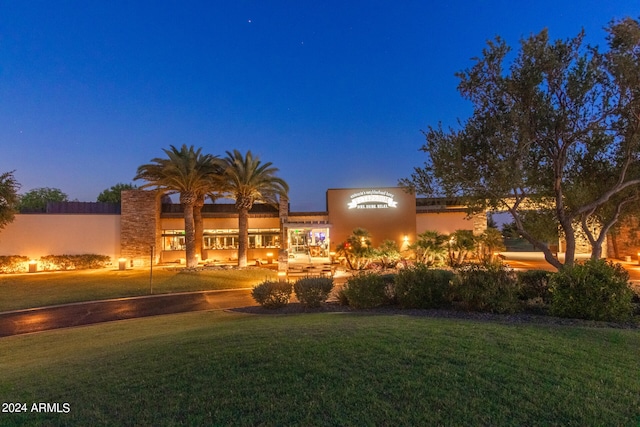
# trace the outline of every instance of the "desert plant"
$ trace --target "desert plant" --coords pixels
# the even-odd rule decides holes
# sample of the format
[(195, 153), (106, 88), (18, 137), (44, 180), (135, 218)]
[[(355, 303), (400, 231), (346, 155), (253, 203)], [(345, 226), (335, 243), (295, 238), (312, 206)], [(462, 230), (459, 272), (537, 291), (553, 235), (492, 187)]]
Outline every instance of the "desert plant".
[(444, 264), (445, 256), (447, 252), (446, 247), (448, 237), (436, 231), (427, 230), (417, 236), (417, 241), (409, 247), (414, 251), (416, 256), (416, 261), (430, 266)]
[(477, 237), (477, 258), (485, 262), (493, 262), (495, 257), (496, 252), (505, 250), (504, 240), (501, 232), (496, 228), (487, 228), (481, 235)]
[(452, 288), (454, 299), (457, 306), (465, 310), (474, 311), (500, 313), (512, 313), (517, 311), (520, 306), (518, 296), (518, 284), (514, 272), (501, 264), (469, 264), (458, 269)]
[(587, 319), (591, 320), (622, 321), (628, 320), (633, 312), (633, 293), (629, 286), (629, 274), (621, 265), (599, 259), (595, 260), (591, 259), (582, 264), (577, 264), (571, 267), (566, 267), (552, 275), (550, 284), (552, 296), (551, 301), (551, 313), (555, 316)]
[(396, 242), (392, 240), (385, 240), (379, 247), (375, 249), (374, 254), (375, 257), (378, 261), (383, 269), (389, 268), (393, 268), (402, 257), (400, 251)]
[(333, 279), (322, 277), (311, 277), (307, 278), (303, 278), (296, 281), (293, 286), (296, 297), (300, 303), (307, 307), (317, 307), (326, 301), (333, 287)]
[(375, 255), (375, 251), (371, 246), (371, 235), (367, 230), (360, 228), (356, 228), (346, 240), (338, 245), (336, 249), (337, 256), (344, 256), (345, 259), (349, 268), (353, 270), (362, 270), (368, 267)]
[(447, 305), (450, 299), (450, 283), (454, 276), (453, 272), (447, 270), (429, 269), (425, 264), (419, 264), (399, 271), (395, 279), (395, 294), (398, 304), (405, 308), (430, 308), (441, 307)]
[(255, 286), (252, 291), (252, 296), (257, 303), (266, 308), (277, 308), (282, 307), (288, 304), (292, 291), (292, 287), (291, 283), (285, 282), (267, 280)]
[(343, 297), (347, 300), (349, 306), (356, 308), (373, 308), (389, 304), (393, 301), (393, 285), (388, 282), (390, 281), (381, 275), (374, 273), (360, 273), (349, 278), (346, 283), (341, 292)]
[(457, 230), (450, 235), (447, 245), (448, 251), (448, 262), (451, 267), (457, 267), (462, 266), (469, 253), (472, 253), (476, 247), (476, 239), (471, 230)]

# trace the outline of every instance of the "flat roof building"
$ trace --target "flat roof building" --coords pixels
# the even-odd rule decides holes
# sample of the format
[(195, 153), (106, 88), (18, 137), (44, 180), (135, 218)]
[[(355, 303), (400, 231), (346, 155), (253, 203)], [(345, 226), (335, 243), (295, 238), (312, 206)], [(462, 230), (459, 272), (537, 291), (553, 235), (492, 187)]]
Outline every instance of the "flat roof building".
[[(464, 207), (452, 199), (421, 199), (399, 187), (378, 187), (374, 188), (340, 188), (326, 190), (326, 212), (291, 212), (287, 200), (282, 200), (279, 207), (256, 203), (249, 213), (249, 260), (277, 260), (279, 250), (285, 249), (291, 260), (327, 260), (338, 244), (344, 241), (355, 228), (365, 228), (371, 235), (372, 245), (377, 246), (385, 240), (393, 240), (401, 249), (416, 241), (416, 236), (427, 230), (435, 230), (446, 235), (460, 229), (468, 229), (479, 235), (486, 227), (486, 215), (467, 216)], [(123, 190), (120, 212), (116, 209), (88, 209), (85, 204), (79, 204), (73, 209), (55, 209), (46, 214), (19, 214), (0, 234), (0, 255), (23, 255), (32, 258), (55, 254), (74, 254), (93, 253), (128, 259), (134, 265), (148, 265), (152, 246), (156, 263), (179, 262), (185, 258), (183, 213), (180, 205), (163, 202), (162, 196), (158, 191)], [(202, 210), (203, 224), (202, 260), (225, 262), (237, 260), (238, 230), (238, 216), (233, 204), (205, 204)]]

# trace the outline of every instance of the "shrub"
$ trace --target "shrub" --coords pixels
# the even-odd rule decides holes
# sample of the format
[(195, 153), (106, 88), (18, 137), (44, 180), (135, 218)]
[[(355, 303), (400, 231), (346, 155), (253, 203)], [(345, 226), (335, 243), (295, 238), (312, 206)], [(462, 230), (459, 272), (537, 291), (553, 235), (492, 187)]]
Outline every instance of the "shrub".
[(452, 289), (454, 300), (460, 308), (471, 311), (499, 313), (514, 313), (519, 309), (518, 290), (517, 280), (513, 271), (500, 264), (490, 264), (486, 265), (468, 265), (458, 269)]
[(362, 273), (350, 277), (341, 292), (342, 297), (346, 299), (349, 305), (355, 308), (373, 308), (389, 304), (393, 301), (393, 285), (389, 283), (389, 279), (375, 273)]
[(427, 268), (425, 264), (416, 264), (418, 265), (401, 270), (397, 275), (395, 279), (395, 293), (398, 304), (405, 308), (432, 308), (441, 307), (447, 304), (450, 299), (450, 283), (454, 276), (453, 272), (447, 270), (431, 269)]
[(589, 260), (583, 264), (579, 264), (562, 269), (551, 277), (551, 290), (552, 294), (551, 313), (556, 316), (586, 319), (590, 320), (623, 321), (627, 320), (631, 317), (633, 310), (632, 298), (633, 294), (629, 286), (629, 275), (621, 265), (601, 260)]
[(41, 258), (40, 261), (42, 263), (45, 270), (67, 270), (76, 269), (74, 270), (103, 268), (112, 261), (109, 256), (92, 254), (83, 254), (81, 255), (48, 255)]
[(525, 271), (521, 271), (516, 274), (520, 292), (520, 299), (527, 300), (540, 299), (545, 303), (549, 303), (551, 300), (551, 294), (549, 286), (549, 283), (552, 273), (544, 270), (527, 270)]
[(304, 278), (300, 279), (294, 283), (293, 288), (296, 296), (300, 303), (307, 307), (316, 307), (325, 302), (333, 288), (333, 279), (322, 277), (316, 277), (314, 278)]
[(0, 273), (8, 273), (6, 274), (25, 272), (27, 271), (27, 262), (30, 260), (25, 256), (14, 255), (10, 256), (0, 256)]
[(266, 280), (253, 288), (252, 295), (255, 301), (265, 308), (277, 308), (282, 307), (288, 304), (292, 291), (292, 285), (287, 282), (283, 282)]

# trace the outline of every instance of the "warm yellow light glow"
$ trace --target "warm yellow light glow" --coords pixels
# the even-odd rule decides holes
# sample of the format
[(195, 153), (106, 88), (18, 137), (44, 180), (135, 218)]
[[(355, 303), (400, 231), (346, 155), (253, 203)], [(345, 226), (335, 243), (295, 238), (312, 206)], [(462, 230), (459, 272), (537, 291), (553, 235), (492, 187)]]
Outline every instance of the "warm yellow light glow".
[(33, 273), (37, 272), (37, 260), (33, 259), (29, 261), (28, 266), (29, 264), (28, 269), (29, 273)]
[(405, 235), (403, 239), (405, 241), (403, 242), (408, 242), (409, 240), (409, 239), (408, 235)]
[(267, 257), (272, 257), (273, 255), (273, 253), (272, 252), (268, 252), (267, 255)]
[(119, 265), (119, 270), (125, 270), (126, 268), (126, 263), (127, 259), (123, 257), (122, 257), (118, 259)]
[(280, 271), (276, 274), (280, 277), (282, 277), (286, 276), (287, 273), (284, 271)]

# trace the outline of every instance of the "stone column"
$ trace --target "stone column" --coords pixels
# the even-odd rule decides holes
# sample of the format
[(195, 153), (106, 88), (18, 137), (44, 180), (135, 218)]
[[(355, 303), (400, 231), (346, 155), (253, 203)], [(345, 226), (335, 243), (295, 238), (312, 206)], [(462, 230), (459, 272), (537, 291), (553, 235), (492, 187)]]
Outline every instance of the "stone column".
[(473, 236), (479, 236), (487, 230), (487, 212), (482, 212), (472, 215), (473, 227)]
[(287, 228), (289, 209), (289, 199), (285, 196), (281, 196), (279, 200), (279, 210), (280, 232), (280, 248), (278, 252), (278, 276), (280, 280), (285, 280), (288, 269), (289, 254), (288, 239), (288, 226)]
[(127, 266), (149, 266), (151, 262), (151, 248), (153, 247), (154, 257), (153, 261), (156, 265), (160, 259), (161, 243), (160, 205), (161, 195), (158, 191), (132, 190), (126, 190), (121, 193), (121, 256), (127, 259)]

